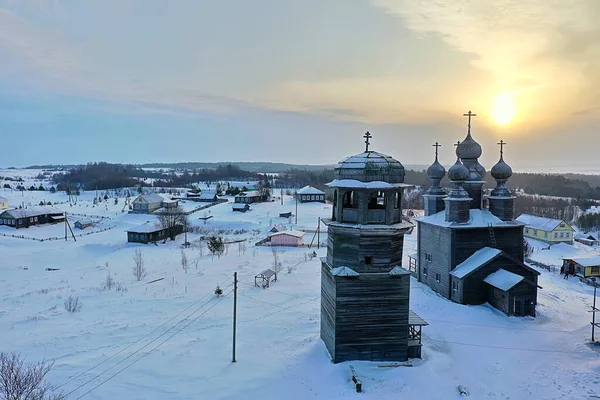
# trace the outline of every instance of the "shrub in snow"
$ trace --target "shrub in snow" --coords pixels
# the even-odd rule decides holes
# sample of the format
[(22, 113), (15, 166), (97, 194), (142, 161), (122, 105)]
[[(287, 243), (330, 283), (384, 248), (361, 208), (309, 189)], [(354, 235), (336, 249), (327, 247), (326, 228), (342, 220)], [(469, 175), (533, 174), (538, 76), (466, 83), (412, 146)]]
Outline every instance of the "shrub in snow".
[(71, 312), (77, 312), (81, 310), (82, 306), (82, 302), (80, 302), (79, 297), (75, 297), (71, 295), (69, 295), (69, 296), (64, 302), (64, 306), (66, 311)]
[(103, 284), (103, 288), (107, 290), (112, 290), (116, 284), (110, 273), (107, 273), (106, 279), (104, 283)]
[(0, 353), (0, 399), (7, 399), (58, 400), (66, 399), (66, 396), (61, 393), (54, 393), (56, 388), (45, 380), (45, 377), (52, 367), (54, 363), (43, 361), (36, 363), (25, 363), (17, 353)]
[(219, 285), (218, 285), (215, 290), (215, 294), (218, 298), (219, 297), (223, 294), (223, 290), (221, 289)]
[(222, 238), (220, 237), (215, 236), (211, 236), (208, 241), (207, 246), (209, 251), (213, 254), (222, 255), (225, 250), (225, 246)]
[(144, 265), (145, 263), (141, 250), (137, 249), (136, 250), (133, 257), (134, 265), (133, 269), (132, 270), (133, 274), (137, 281), (141, 281), (142, 280), (146, 277), (147, 273), (147, 272)]
[(181, 250), (181, 262), (182, 268), (185, 273), (187, 273), (189, 269), (188, 259), (186, 254), (184, 250)]

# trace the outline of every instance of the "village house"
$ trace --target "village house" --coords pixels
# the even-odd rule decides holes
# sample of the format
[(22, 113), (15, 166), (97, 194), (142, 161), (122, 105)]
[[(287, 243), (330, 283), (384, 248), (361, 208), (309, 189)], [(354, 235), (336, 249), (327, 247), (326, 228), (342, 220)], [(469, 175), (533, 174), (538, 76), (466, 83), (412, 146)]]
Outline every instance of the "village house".
[(80, 219), (74, 223), (74, 226), (79, 229), (84, 229), (93, 225), (93, 221), (89, 219)]
[(133, 200), (132, 205), (133, 208), (132, 213), (145, 214), (150, 214), (156, 211), (161, 208), (176, 208), (178, 205), (178, 201), (166, 198), (158, 194), (140, 194), (137, 198)]
[(277, 224), (272, 227), (269, 232), (274, 233), (285, 231), (288, 229), (282, 224)]
[(457, 160), (447, 173), (453, 188), (448, 195), (439, 185), (446, 174), (445, 168), (438, 162), (438, 143), (436, 143), (435, 162), (426, 170), (430, 181), (430, 187), (424, 195), (425, 216), (417, 219), (418, 226), (416, 272), (417, 279), (430, 287), (436, 292), (454, 302), (471, 305), (487, 303), (508, 315), (523, 316), (535, 316), (539, 272), (524, 263), (523, 223), (514, 219), (514, 197), (505, 184), (512, 175), (512, 169), (503, 159), (504, 141), (500, 142), (500, 159), (491, 170), (491, 175), (496, 181), (496, 186), (487, 199), (488, 208), (484, 208), (483, 191), (485, 168), (477, 161), (482, 153), (481, 147), (471, 136), (471, 119), (473, 115), (470, 111), (467, 137), (463, 142), (459, 142), (456, 150)]
[[(169, 237), (169, 229), (161, 227), (160, 223), (157, 221), (148, 221), (148, 222), (127, 230), (127, 242), (143, 243), (146, 244), (151, 242), (155, 242), (168, 239)], [(183, 233), (184, 229), (183, 225), (176, 225), (173, 230), (175, 236)]]
[(600, 277), (600, 254), (595, 256), (581, 257), (571, 258), (567, 258), (563, 259), (563, 269), (566, 274), (576, 275), (587, 278), (590, 277)]
[(581, 233), (575, 234), (575, 241), (590, 246), (600, 246), (600, 232), (591, 232), (589, 233)]
[(245, 212), (250, 210), (250, 208), (249, 204), (243, 203), (234, 203), (232, 206), (232, 210), (245, 213)]
[(251, 191), (249, 192), (242, 192), (237, 195), (236, 195), (234, 199), (235, 203), (250, 204), (255, 203), (262, 202), (266, 201), (266, 196), (262, 195), (257, 191)]
[(530, 238), (538, 240), (550, 244), (554, 244), (563, 242), (568, 243), (572, 243), (574, 239), (574, 229), (569, 224), (562, 220), (534, 216), (527, 214), (521, 214), (516, 220), (525, 225), (524, 236)]
[(0, 215), (0, 225), (5, 225), (17, 228), (25, 228), (34, 225), (63, 222), (65, 217), (64, 211), (52, 206), (32, 206), (27, 208), (17, 209), (11, 209), (3, 211)]
[(214, 202), (218, 201), (218, 197), (216, 192), (214, 191), (202, 191), (202, 192), (199, 197), (198, 196), (199, 201), (206, 202)]
[(269, 239), (272, 246), (282, 246), (299, 247), (304, 244), (303, 239), (306, 233), (301, 231), (291, 230), (286, 230), (278, 232), (269, 235)]
[(325, 203), (325, 192), (311, 186), (304, 186), (303, 188), (299, 189), (296, 193), (297, 198), (298, 202), (302, 203), (311, 202), (320, 202)]
[(4, 210), (9, 208), (9, 203), (8, 199), (5, 198), (0, 196), (0, 210)]

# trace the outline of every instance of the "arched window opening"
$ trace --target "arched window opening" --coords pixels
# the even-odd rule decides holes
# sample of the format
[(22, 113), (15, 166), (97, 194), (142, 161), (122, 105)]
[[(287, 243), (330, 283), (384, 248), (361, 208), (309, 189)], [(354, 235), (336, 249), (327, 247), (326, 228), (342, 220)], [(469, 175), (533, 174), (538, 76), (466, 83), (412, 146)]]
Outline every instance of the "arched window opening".
[(338, 192), (339, 191), (335, 190), (333, 195), (333, 199), (332, 216), (332, 221), (336, 221), (337, 205), (338, 197), (337, 199), (338, 193)]
[(349, 191), (344, 193), (343, 198), (343, 208), (358, 208), (358, 198), (355, 192), (353, 191)]
[(386, 198), (385, 193), (381, 191), (376, 191), (378, 192), (374, 192), (370, 193), (369, 201), (368, 205), (368, 209), (385, 209), (386, 207)]

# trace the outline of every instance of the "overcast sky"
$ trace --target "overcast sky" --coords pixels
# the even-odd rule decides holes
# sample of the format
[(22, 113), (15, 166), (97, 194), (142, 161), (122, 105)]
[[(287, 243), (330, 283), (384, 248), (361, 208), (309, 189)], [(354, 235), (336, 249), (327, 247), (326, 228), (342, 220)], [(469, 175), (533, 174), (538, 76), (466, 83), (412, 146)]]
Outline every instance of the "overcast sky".
[[(442, 163), (453, 163), (453, 143), (465, 137), (466, 121), (462, 114), (470, 109), (478, 114), (473, 121), (473, 135), (484, 147), (483, 164), (489, 169), (498, 157), (497, 140), (506, 140), (506, 160), (517, 169), (544, 165), (576, 170), (581, 166), (598, 166), (600, 99), (600, 0), (570, 0), (568, 8), (563, 0), (288, 0), (0, 0), (0, 166), (50, 163), (78, 163), (96, 160), (136, 163), (174, 161), (271, 161), (297, 163), (330, 164), (364, 149), (362, 136), (367, 129), (373, 133), (372, 148), (391, 155), (405, 164), (429, 164), (432, 160), (432, 143), (439, 140)], [(515, 115), (511, 121), (501, 126), (493, 116), (498, 95), (509, 96)]]

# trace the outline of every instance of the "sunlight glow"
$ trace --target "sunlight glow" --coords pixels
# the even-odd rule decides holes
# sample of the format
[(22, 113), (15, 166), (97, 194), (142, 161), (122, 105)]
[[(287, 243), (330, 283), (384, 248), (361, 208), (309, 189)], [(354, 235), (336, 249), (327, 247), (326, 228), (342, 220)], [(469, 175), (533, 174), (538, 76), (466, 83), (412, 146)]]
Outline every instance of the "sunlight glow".
[(508, 123), (515, 117), (516, 113), (516, 109), (512, 95), (508, 93), (502, 93), (494, 98), (492, 110), (492, 117), (496, 123), (500, 125), (504, 125)]

